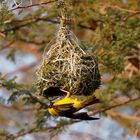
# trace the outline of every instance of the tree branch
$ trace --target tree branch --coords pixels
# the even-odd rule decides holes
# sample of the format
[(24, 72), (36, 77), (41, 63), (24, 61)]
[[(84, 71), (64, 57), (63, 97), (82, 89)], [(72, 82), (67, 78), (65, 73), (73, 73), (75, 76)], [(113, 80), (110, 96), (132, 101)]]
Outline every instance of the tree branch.
[(55, 125), (57, 126), (52, 126), (41, 128), (33, 127), (35, 128), (30, 128), (29, 130), (25, 130), (25, 129), (20, 131), (15, 134), (17, 135), (11, 134), (7, 134), (4, 138), (3, 140), (12, 139), (16, 139), (22, 136), (29, 134), (38, 132), (42, 132), (51, 130), (55, 129), (53, 130), (58, 129), (61, 127), (59, 126)]
[[(25, 23), (23, 23), (19, 25), (12, 27), (8, 29), (2, 30), (1, 29), (0, 33), (4, 34), (3, 33), (5, 34), (11, 31), (15, 31), (21, 28), (26, 26), (37, 22), (40, 21), (50, 22), (51, 23), (58, 24), (61, 22), (54, 20), (50, 19), (45, 17), (46, 18), (41, 18), (39, 17), (35, 19), (30, 19), (32, 20)], [(96, 30), (91, 27), (85, 26), (86, 25), (77, 24), (77, 26), (83, 29), (95, 31), (93, 30)], [(19, 22), (23, 22), (25, 21), (21, 21)]]
[(25, 135), (34, 133), (39, 132), (43, 132), (50, 131), (54, 130), (55, 132), (58, 128), (60, 132), (61, 127), (62, 129), (65, 125), (66, 126), (80, 122), (79, 120), (71, 120), (64, 123), (66, 124), (63, 126), (63, 124), (59, 125), (61, 124), (56, 124), (56, 126), (49, 126), (41, 128), (38, 128), (37, 126), (33, 128), (29, 128), (28, 130), (23, 129), (20, 131), (15, 134), (17, 135), (9, 134), (4, 137), (6, 138), (2, 140), (8, 140), (6, 139), (11, 138), (15, 139)]
[[(0, 33), (7, 33), (11, 31), (15, 31), (19, 29), (20, 28), (24, 27), (33, 23), (35, 23), (39, 21), (45, 21), (57, 24), (60, 22), (56, 21), (46, 18), (42, 18), (38, 17), (40, 18), (31, 19), (31, 21), (26, 22), (16, 26), (9, 28), (10, 29), (1, 30)], [(19, 22), (23, 22), (25, 21), (21, 21)]]
[(90, 116), (93, 116), (99, 113), (105, 112), (114, 108), (127, 104), (131, 102), (133, 102), (139, 100), (140, 100), (140, 97), (135, 97), (137, 98), (131, 98), (125, 101), (115, 105), (110, 106), (106, 108), (101, 109), (93, 112), (89, 113)]

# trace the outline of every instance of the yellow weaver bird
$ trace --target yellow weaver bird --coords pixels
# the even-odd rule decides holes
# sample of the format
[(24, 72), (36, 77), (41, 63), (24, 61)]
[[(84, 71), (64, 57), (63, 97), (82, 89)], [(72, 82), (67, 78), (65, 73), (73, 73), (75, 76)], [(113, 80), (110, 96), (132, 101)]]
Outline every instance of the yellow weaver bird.
[(78, 100), (79, 99), (70, 97), (70, 93), (66, 91), (62, 90), (63, 92), (67, 92), (67, 94), (63, 99), (57, 100), (51, 104), (48, 108), (48, 112), (52, 115), (56, 115), (63, 116), (70, 118), (76, 119), (87, 120), (95, 120), (100, 118), (95, 118), (88, 116), (89, 115), (85, 112), (75, 113), (78, 111), (86, 107), (87, 106), (97, 103), (99, 103), (99, 100), (94, 96), (91, 97), (86, 100), (82, 101), (78, 101)]

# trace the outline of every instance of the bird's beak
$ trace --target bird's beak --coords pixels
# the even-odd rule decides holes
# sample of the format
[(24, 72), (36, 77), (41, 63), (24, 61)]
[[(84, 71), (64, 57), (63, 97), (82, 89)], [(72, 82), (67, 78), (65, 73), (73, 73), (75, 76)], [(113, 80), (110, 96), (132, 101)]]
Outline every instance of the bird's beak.
[(48, 106), (48, 108), (52, 108), (53, 104), (53, 102), (50, 102)]

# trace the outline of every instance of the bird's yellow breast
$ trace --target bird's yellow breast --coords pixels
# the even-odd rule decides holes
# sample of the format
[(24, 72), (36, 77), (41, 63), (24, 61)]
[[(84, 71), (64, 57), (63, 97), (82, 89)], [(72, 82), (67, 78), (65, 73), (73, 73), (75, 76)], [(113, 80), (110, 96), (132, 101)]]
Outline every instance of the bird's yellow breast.
[(53, 108), (48, 108), (48, 112), (52, 115), (59, 115), (59, 113)]

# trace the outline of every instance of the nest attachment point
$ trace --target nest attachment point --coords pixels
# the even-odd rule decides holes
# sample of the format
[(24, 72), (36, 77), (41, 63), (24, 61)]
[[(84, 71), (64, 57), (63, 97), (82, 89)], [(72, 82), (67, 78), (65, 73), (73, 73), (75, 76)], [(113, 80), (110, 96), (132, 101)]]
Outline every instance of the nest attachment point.
[(94, 56), (89, 55), (81, 49), (77, 39), (67, 26), (63, 24), (64, 25), (59, 25), (61, 26), (58, 32), (57, 37), (54, 43), (50, 46), (47, 46), (51, 48), (46, 52), (44, 52), (43, 60), (41, 64), (37, 70), (38, 81), (37, 84), (39, 86), (38, 89), (42, 90), (39, 92), (43, 92), (46, 89), (53, 86), (56, 87), (60, 87), (68, 91), (73, 95), (90, 95), (99, 87), (100, 83), (100, 76), (97, 62)]

